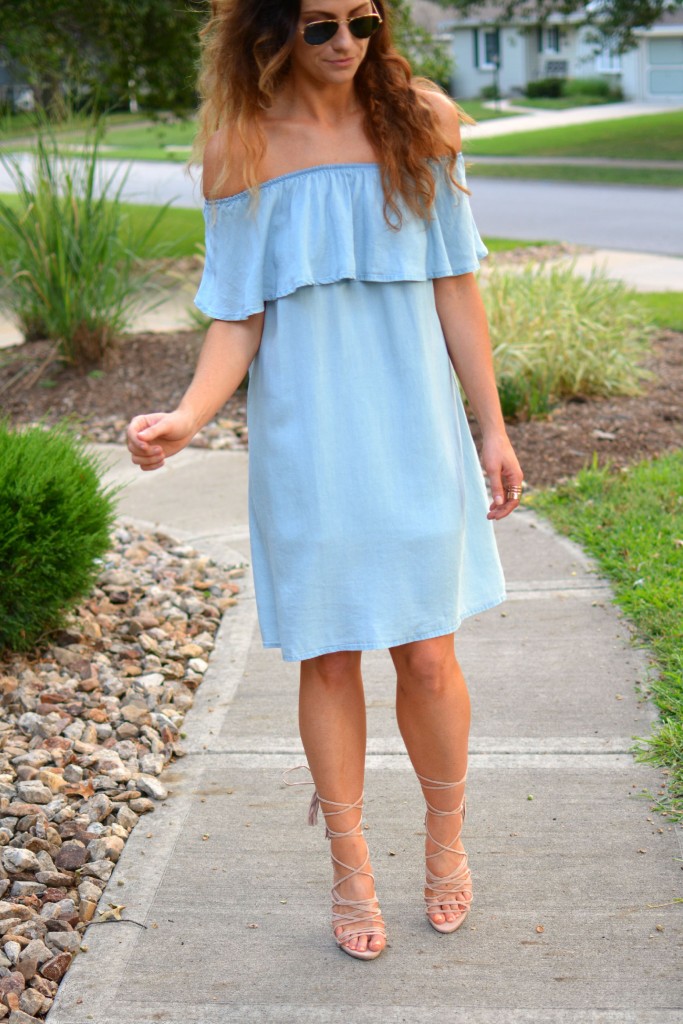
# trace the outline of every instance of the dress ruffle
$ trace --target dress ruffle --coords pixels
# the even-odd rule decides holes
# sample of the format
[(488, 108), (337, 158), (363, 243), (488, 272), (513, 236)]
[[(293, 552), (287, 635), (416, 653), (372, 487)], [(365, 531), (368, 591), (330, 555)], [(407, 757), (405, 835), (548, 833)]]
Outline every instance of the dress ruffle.
[[(448, 177), (445, 160), (433, 160), (437, 190), (430, 221), (418, 217), (402, 204), (403, 222), (400, 231), (389, 228), (384, 217), (384, 197), (378, 163), (355, 163), (320, 165), (274, 178), (262, 184), (255, 209), (248, 191), (204, 203), (206, 251), (203, 275), (194, 302), (199, 309), (216, 320), (243, 320), (265, 308), (265, 303), (289, 295), (302, 287), (352, 280), (374, 282), (419, 281), (468, 273), (478, 269), (488, 252), (476, 228), (467, 194), (454, 187)], [(456, 177), (461, 184), (466, 184), (463, 153), (459, 153), (456, 165)]]

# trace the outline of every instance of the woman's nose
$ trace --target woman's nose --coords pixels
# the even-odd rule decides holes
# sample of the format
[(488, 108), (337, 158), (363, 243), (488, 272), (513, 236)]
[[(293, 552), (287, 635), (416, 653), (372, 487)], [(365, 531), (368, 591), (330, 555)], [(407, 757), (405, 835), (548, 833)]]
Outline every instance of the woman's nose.
[(334, 36), (331, 41), (334, 49), (339, 50), (346, 50), (355, 42), (355, 38), (352, 34), (348, 25), (349, 24), (340, 24)]

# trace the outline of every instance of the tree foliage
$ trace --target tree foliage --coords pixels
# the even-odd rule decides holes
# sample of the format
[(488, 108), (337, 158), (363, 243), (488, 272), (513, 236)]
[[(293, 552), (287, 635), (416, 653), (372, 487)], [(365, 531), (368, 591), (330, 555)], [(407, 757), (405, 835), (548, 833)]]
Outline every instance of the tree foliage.
[[(107, 109), (128, 105), (133, 98), (149, 110), (162, 109), (178, 112), (192, 109), (196, 103), (196, 80), (199, 45), (198, 30), (211, 9), (207, 0), (79, 0), (0, 0), (0, 46), (36, 92), (41, 105), (55, 118), (84, 104)], [(398, 47), (411, 63), (415, 73), (425, 75), (446, 86), (450, 77), (451, 59), (447, 47), (413, 21), (409, 0), (389, 0)]]
[(135, 96), (148, 107), (180, 110), (194, 105), (198, 30), (202, 14), (209, 9), (205, 0), (97, 0), (96, 4), (85, 0), (0, 0), (1, 46), (12, 61), (21, 68), (45, 108), (57, 117), (68, 104), (77, 106), (87, 98), (107, 107), (125, 104)]
[(438, 40), (427, 30), (416, 24), (408, 0), (388, 0), (392, 13), (392, 27), (397, 48), (410, 61), (414, 74), (428, 77), (444, 87), (449, 88), (453, 65), (452, 59), (448, 45)]
[[(651, 27), (665, 12), (678, 10), (683, 7), (683, 0), (588, 0), (500, 0), (500, 12), (495, 21), (502, 25), (515, 17), (524, 16), (532, 24), (543, 24), (551, 14), (559, 14), (565, 17), (579, 13), (583, 16), (583, 23), (591, 28), (591, 39), (599, 44), (609, 40), (611, 47), (620, 53), (637, 46), (634, 29)], [(443, 6), (462, 15), (475, 15), (484, 7), (490, 7), (490, 0), (436, 0)]]

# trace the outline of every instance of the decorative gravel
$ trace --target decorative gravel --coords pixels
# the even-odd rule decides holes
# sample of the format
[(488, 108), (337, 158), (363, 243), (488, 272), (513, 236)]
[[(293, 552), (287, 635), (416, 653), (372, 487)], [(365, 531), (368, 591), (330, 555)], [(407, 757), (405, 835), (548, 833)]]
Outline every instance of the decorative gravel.
[(112, 549), (103, 562), (96, 586), (58, 634), (39, 652), (4, 657), (0, 665), (0, 1019), (13, 1024), (31, 1024), (44, 1018), (52, 1004), (59, 983), (76, 955), (88, 948), (81, 940), (88, 923), (119, 919), (123, 908), (113, 905), (97, 914), (97, 903), (136, 823), (169, 794), (159, 777), (165, 765), (182, 755), (182, 721), (204, 676), (222, 615), (237, 603), (243, 566), (221, 567), (203, 555), (160, 532), (143, 532), (123, 524), (114, 532)]

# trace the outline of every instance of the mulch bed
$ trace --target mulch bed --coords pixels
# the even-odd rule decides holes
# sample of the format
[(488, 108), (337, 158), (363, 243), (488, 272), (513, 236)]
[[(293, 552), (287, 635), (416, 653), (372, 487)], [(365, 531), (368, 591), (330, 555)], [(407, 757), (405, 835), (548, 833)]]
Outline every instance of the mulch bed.
[[(123, 442), (126, 423), (135, 414), (174, 408), (190, 381), (204, 334), (200, 330), (163, 334), (143, 334), (127, 337), (119, 349), (116, 364), (100, 375), (83, 375), (48, 360), (51, 347), (48, 342), (36, 342), (0, 353), (0, 408), (15, 424), (71, 418), (88, 440)], [(574, 475), (581, 467), (591, 463), (595, 452), (600, 466), (609, 461), (617, 468), (683, 445), (683, 333), (662, 330), (657, 336), (646, 364), (653, 374), (641, 396), (603, 399), (575, 399), (560, 405), (544, 420), (508, 423), (508, 432), (530, 486), (550, 486)], [(247, 443), (246, 418), (246, 391), (238, 390), (211, 425), (195, 440), (199, 447), (245, 448)], [(475, 441), (479, 442), (477, 424), (472, 424)], [(36, 379), (37, 370), (43, 365), (42, 374)]]

